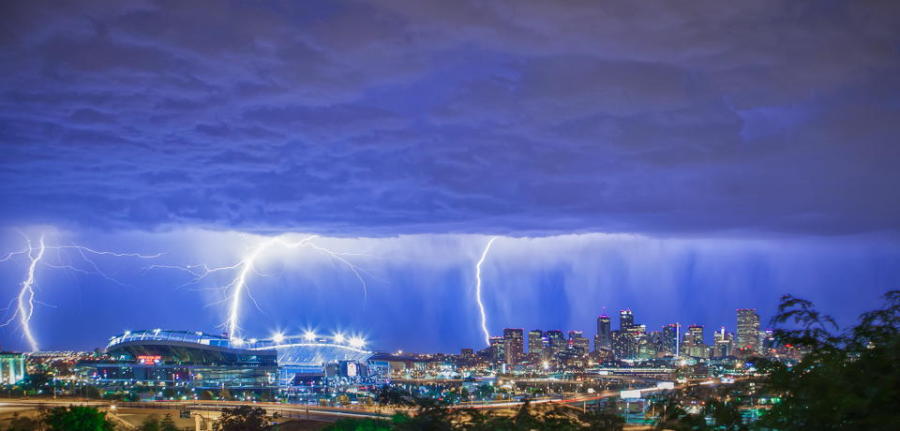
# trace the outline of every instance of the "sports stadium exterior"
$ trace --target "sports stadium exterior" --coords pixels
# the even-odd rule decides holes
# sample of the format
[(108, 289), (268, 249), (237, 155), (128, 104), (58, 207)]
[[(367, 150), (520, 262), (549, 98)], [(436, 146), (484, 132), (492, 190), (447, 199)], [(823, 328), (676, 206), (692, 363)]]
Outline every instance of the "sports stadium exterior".
[(359, 376), (373, 353), (362, 348), (332, 339), (310, 336), (281, 336), (271, 339), (255, 340), (229, 339), (228, 337), (197, 332), (154, 329), (142, 331), (129, 331), (111, 338), (106, 350), (107, 355), (103, 361), (85, 364), (86, 378), (104, 386), (150, 385), (159, 386), (183, 386), (195, 388), (218, 388), (267, 389), (292, 386), (305, 376), (325, 375), (327, 368), (351, 377)]

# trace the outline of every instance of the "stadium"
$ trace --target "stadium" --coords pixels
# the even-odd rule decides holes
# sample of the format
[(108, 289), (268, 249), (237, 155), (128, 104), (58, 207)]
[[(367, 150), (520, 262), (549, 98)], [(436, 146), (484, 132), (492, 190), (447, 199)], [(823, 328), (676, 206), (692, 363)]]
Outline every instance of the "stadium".
[(364, 349), (365, 343), (360, 337), (346, 337), (340, 334), (330, 337), (321, 337), (309, 332), (303, 335), (289, 336), (278, 334), (268, 339), (241, 339), (199, 332), (153, 329), (155, 330), (129, 331), (110, 338), (103, 360), (84, 364), (86, 378), (104, 386), (150, 385), (167, 386), (183, 386), (195, 388), (212, 388), (270, 389), (276, 387), (288, 387), (300, 384), (307, 378), (331, 375), (353, 378), (364, 374), (367, 362), (374, 353)]

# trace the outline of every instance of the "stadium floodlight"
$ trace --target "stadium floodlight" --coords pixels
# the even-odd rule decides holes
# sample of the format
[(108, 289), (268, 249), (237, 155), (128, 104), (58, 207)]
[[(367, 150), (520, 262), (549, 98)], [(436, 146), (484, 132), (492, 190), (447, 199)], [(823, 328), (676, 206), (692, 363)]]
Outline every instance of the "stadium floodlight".
[(357, 348), (363, 348), (366, 344), (365, 340), (361, 337), (357, 336), (354, 336), (349, 338), (349, 343), (352, 347)]
[(334, 341), (337, 343), (344, 343), (345, 339), (345, 338), (344, 334), (340, 333), (336, 333), (333, 337)]
[(243, 339), (239, 337), (236, 337), (231, 339), (232, 344), (236, 345), (234, 346), (239, 346), (243, 345), (244, 341)]
[(310, 330), (306, 330), (304, 334), (304, 340), (308, 342), (310, 342), (315, 341), (315, 340), (317, 336), (314, 331)]
[(284, 334), (280, 333), (281, 332), (276, 332), (272, 337), (273, 342), (277, 344), (281, 344), (284, 340)]

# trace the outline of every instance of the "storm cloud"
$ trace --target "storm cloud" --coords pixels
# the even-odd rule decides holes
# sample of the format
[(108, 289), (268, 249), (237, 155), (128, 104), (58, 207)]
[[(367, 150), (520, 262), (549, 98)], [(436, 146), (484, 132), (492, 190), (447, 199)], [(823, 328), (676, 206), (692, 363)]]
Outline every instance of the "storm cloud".
[(629, 2), (404, 2), (113, 2), (55, 4), (5, 1), (0, 18), (0, 198), (5, 204), (1, 222), (9, 226), (41, 224), (121, 230), (158, 230), (190, 226), (263, 232), (304, 231), (363, 236), (444, 232), (526, 235), (595, 231), (693, 235), (698, 233), (835, 235), (897, 230), (900, 217), (900, 145), (900, 8), (896, 2), (793, 1), (657, 3)]

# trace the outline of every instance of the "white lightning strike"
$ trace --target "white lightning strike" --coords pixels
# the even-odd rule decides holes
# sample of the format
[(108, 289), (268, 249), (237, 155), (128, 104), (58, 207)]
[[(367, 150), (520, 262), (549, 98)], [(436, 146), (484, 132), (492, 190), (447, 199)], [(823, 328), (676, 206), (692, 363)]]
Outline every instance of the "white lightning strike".
[(257, 259), (274, 246), (289, 248), (307, 247), (324, 254), (341, 263), (355, 276), (362, 286), (364, 297), (367, 297), (368, 286), (362, 274), (364, 271), (343, 257), (347, 254), (335, 252), (312, 242), (318, 235), (313, 235), (292, 242), (283, 236), (271, 237), (262, 242), (255, 247), (244, 257), (234, 264), (220, 267), (211, 267), (205, 264), (184, 266), (164, 265), (155, 265), (148, 268), (161, 268), (176, 269), (192, 274), (194, 278), (189, 284), (196, 283), (214, 273), (235, 270), (238, 274), (227, 284), (221, 288), (230, 293), (228, 296), (229, 306), (228, 318), (224, 325), (230, 338), (238, 340), (240, 327), (239, 321), (242, 302), (245, 294), (252, 300), (247, 287), (249, 274), (254, 271)]
[(484, 305), (482, 301), (482, 285), (481, 268), (493, 244), (498, 237), (492, 237), (487, 243), (476, 265), (476, 301), (479, 309), (481, 320), (481, 326), (484, 336), (486, 345), (490, 346), (490, 335), (487, 326), (487, 319)]
[(35, 293), (34, 288), (36, 267), (43, 257), (45, 252), (44, 236), (42, 235), (39, 240), (39, 248), (36, 255), (33, 255), (33, 249), (30, 241), (27, 243), (29, 263), (27, 274), (27, 278), (22, 282), (22, 286), (18, 296), (18, 303), (17, 312), (24, 335), (30, 346), (32, 352), (38, 351), (38, 345), (30, 326), (30, 321), (34, 311), (34, 301)]
[[(39, 238), (39, 246), (36, 250), (29, 238), (23, 234), (27, 246), (23, 250), (11, 252), (0, 258), (1, 263), (19, 255), (25, 255), (29, 260), (25, 279), (22, 283), (18, 295), (14, 300), (17, 304), (15, 311), (9, 319), (0, 326), (6, 326), (18, 318), (22, 332), (33, 352), (39, 349), (37, 340), (30, 323), (35, 311), (35, 303), (39, 303), (35, 298), (36, 272), (39, 264), (56, 269), (64, 269), (87, 274), (95, 274), (121, 285), (122, 283), (103, 272), (97, 264), (89, 258), (87, 254), (118, 257), (127, 257), (149, 259), (158, 258), (163, 254), (146, 255), (135, 253), (121, 253), (98, 250), (78, 245), (59, 245), (49, 246), (45, 244), (45, 237), (43, 233)], [(87, 264), (91, 266), (94, 270), (87, 270), (79, 268), (67, 263), (57, 264), (46, 262), (45, 256), (46, 250), (75, 250), (80, 258)]]

